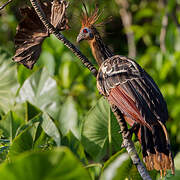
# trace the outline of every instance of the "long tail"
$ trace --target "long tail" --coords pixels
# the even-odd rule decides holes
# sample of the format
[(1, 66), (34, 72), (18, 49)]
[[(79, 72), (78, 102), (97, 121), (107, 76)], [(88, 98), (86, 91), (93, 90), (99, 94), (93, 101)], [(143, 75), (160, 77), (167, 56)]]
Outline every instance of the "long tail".
[(137, 135), (142, 147), (143, 159), (145, 163), (148, 170), (152, 170), (155, 169), (161, 172), (161, 177), (166, 175), (166, 171), (167, 169), (171, 169), (173, 175), (175, 172), (174, 167), (174, 163), (170, 147), (170, 143), (165, 125), (162, 122), (158, 121), (160, 122), (156, 125), (152, 125), (152, 131), (149, 130), (146, 126), (140, 125), (140, 127)]

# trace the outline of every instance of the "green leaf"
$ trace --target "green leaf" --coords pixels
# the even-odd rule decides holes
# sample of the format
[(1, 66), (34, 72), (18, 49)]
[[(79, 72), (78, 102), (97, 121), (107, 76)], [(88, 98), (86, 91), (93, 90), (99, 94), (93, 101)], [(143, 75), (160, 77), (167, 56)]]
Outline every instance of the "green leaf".
[(61, 138), (60, 139), (60, 134), (56, 126), (48, 114), (44, 113), (41, 113), (35, 117), (26, 124), (20, 127), (17, 132), (17, 135), (13, 141), (13, 142), (10, 148), (9, 156), (12, 158), (17, 157), (15, 156), (25, 151), (31, 150), (35, 148), (36, 149), (41, 147), (39, 146), (43, 146), (44, 140), (42, 137), (40, 137), (43, 132), (50, 137), (56, 142), (57, 146), (60, 146)]
[[(61, 140), (60, 133), (58, 129), (53, 121), (47, 113), (41, 113), (29, 121), (28, 122), (28, 123), (19, 128), (17, 134), (19, 134), (19, 133), (27, 128), (31, 127), (35, 125), (37, 123), (41, 126), (45, 133), (50, 137), (56, 142), (57, 146), (60, 146)], [(36, 137), (36, 133), (32, 136)]]
[(21, 122), (19, 118), (15, 117), (15, 114), (11, 111), (1, 120), (0, 121), (0, 128), (3, 132), (3, 135), (4, 137), (9, 139), (10, 141), (11, 143), (14, 137), (15, 137), (16, 131), (22, 122)]
[(78, 69), (77, 63), (72, 60), (71, 61), (72, 57), (69, 53), (64, 53), (63, 56), (63, 61), (59, 70), (59, 75), (61, 79), (62, 85), (64, 88), (71, 89), (72, 87), (72, 83), (73, 85), (74, 81), (78, 74), (80, 69)]
[(57, 146), (60, 146), (61, 143), (60, 134), (55, 124), (47, 113), (43, 113), (42, 117), (43, 119), (42, 124), (41, 122), (41, 126), (46, 134), (49, 136), (56, 142)]
[(50, 75), (54, 75), (55, 69), (55, 60), (53, 56), (50, 52), (46, 51), (43, 51), (41, 54), (41, 55), (37, 63), (41, 66), (42, 66), (44, 65), (47, 69)]
[(33, 138), (31, 132), (29, 131), (33, 129), (30, 129), (35, 127), (30, 127), (28, 128), (27, 128), (23, 131), (14, 139), (12, 144), (10, 148), (9, 154), (8, 154), (11, 159), (16, 157), (18, 155), (25, 151), (30, 150), (33, 148)]
[(87, 171), (82, 165), (74, 156), (70, 150), (66, 148), (58, 148), (51, 151), (41, 152), (29, 152), (25, 154), (19, 155), (16, 159), (9, 163), (7, 162), (1, 164), (0, 167), (0, 179), (13, 180), (25, 180), (23, 179), (30, 180), (62, 180), (78, 180), (76, 179), (81, 180), (87, 179), (85, 180), (91, 180), (91, 179)]
[(137, 20), (139, 20), (143, 18), (151, 18), (154, 14), (154, 13), (153, 9), (149, 8), (144, 8), (142, 9), (136, 13), (136, 16), (134, 18)]
[(12, 110), (13, 106), (14, 106), (16, 93), (19, 85), (17, 79), (17, 75), (16, 66), (8, 57), (5, 52), (3, 52), (0, 48), (0, 113), (6, 113), (11, 110)]
[(112, 113), (110, 109), (110, 107), (107, 101), (103, 98), (101, 98), (98, 102), (89, 112), (85, 119), (82, 131), (82, 143), (87, 151), (95, 160), (103, 158), (103, 156), (109, 152), (110, 157), (113, 151), (114, 152), (115, 152), (121, 149), (121, 145), (122, 139), (121, 135), (119, 133), (120, 129), (116, 119)]
[(72, 97), (70, 97), (72, 96), (68, 97), (66, 101), (63, 105), (60, 113), (59, 122), (59, 127), (63, 135), (65, 135), (71, 130), (76, 137), (79, 138), (78, 123), (78, 116), (77, 111), (75, 105), (75, 103)]
[(31, 70), (25, 67), (24, 65), (20, 64), (19, 64), (17, 68), (18, 75), (17, 73), (18, 83), (19, 81), (20, 85), (23, 85), (24, 81), (35, 71), (33, 70)]
[(131, 161), (128, 154), (126, 153), (122, 153), (124, 154), (121, 154), (114, 159), (115, 160), (111, 162), (104, 171), (101, 177), (101, 180), (115, 180), (124, 179), (129, 176), (129, 170), (130, 170), (132, 165), (131, 162)]
[(60, 96), (58, 95), (58, 91), (56, 82), (48, 73), (45, 69), (40, 69), (31, 75), (24, 83), (19, 92), (19, 97), (18, 95), (17, 101), (18, 103), (26, 101), (30, 101), (29, 102), (43, 111), (45, 111), (49, 113), (54, 119), (57, 119), (59, 113), (60, 101)]
[[(127, 179), (140, 180), (142, 179), (135, 165), (133, 165), (132, 161), (129, 156), (125, 151), (125, 149), (122, 149), (122, 150), (113, 155), (107, 162), (105, 162), (102, 175), (101, 176), (100, 180), (116, 180), (123, 179), (121, 180)], [(156, 174), (155, 173), (155, 177), (153, 173), (151, 173), (151, 177), (153, 177), (153, 180), (156, 176)]]
[(26, 121), (33, 119), (34, 117), (38, 115), (41, 111), (36, 107), (31, 104), (32, 103), (26, 102)]
[[(112, 156), (104, 163), (103, 172), (100, 179), (103, 180), (107, 180), (105, 179), (112, 180), (127, 179), (140, 180), (142, 179), (136, 167), (132, 162), (132, 161), (124, 148), (122, 150), (118, 152)], [(150, 171), (149, 173), (152, 179), (155, 179), (157, 174), (157, 171)], [(136, 151), (138, 152), (140, 151), (139, 157), (142, 158), (142, 156), (139, 144), (138, 142), (136, 145), (135, 143)]]
[(87, 164), (88, 163), (86, 157), (84, 150), (84, 148), (81, 143), (74, 135), (70, 130), (69, 132), (66, 136), (65, 135), (62, 139), (61, 145), (69, 147), (71, 150), (78, 158), (79, 159), (85, 164)]

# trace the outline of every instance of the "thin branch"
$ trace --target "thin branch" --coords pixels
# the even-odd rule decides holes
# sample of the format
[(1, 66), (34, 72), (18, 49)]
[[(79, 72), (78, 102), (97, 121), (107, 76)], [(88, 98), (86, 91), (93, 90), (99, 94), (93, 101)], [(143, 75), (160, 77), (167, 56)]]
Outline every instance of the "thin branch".
[(131, 139), (131, 136), (129, 134), (128, 128), (124, 118), (122, 114), (119, 109), (116, 106), (112, 106), (112, 110), (117, 119), (120, 126), (123, 139), (123, 147), (125, 147), (134, 165), (136, 165), (137, 169), (143, 180), (152, 180), (148, 172), (143, 164), (140, 159), (135, 148), (134, 144)]
[(97, 72), (98, 72), (96, 68), (93, 65), (87, 58), (87, 57), (82, 54), (79, 49), (63, 36), (47, 19), (46, 16), (43, 11), (38, 1), (39, 0), (30, 0), (31, 3), (40, 19), (43, 23), (46, 28), (50, 31), (50, 33), (54, 34), (58, 39), (64, 43), (64, 45), (68, 47), (82, 62), (91, 72), (95, 77), (97, 76)]
[(128, 0), (116, 0), (116, 3), (120, 6), (120, 10), (119, 11), (122, 21), (125, 31), (128, 43), (128, 56), (131, 58), (135, 58), (136, 56), (136, 48), (135, 44), (134, 33), (131, 28), (132, 24), (132, 15), (128, 10), (129, 4)]
[(0, 7), (0, 11), (4, 8), (10, 3), (14, 0), (8, 0), (6, 3), (1, 6)]

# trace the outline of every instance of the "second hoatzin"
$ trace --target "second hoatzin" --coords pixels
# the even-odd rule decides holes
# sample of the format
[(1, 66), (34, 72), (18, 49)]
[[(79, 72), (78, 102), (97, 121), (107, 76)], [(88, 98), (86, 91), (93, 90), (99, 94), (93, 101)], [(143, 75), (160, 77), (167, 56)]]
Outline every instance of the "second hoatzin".
[(95, 24), (99, 17), (98, 8), (96, 8), (94, 12), (89, 16), (87, 12), (83, 13), (82, 24), (77, 40), (78, 43), (83, 40), (87, 40), (91, 48), (94, 57), (99, 65), (99, 69), (97, 77), (97, 88), (108, 100), (111, 105), (116, 106), (123, 115), (127, 123), (131, 126), (136, 126), (136, 134), (142, 147), (143, 159), (148, 170), (152, 170), (154, 169), (159, 170), (165, 174), (167, 169), (171, 169), (174, 175), (174, 164), (172, 154), (170, 148), (170, 143), (165, 123), (168, 119), (167, 105), (158, 87), (152, 78), (133, 60), (123, 56), (118, 55), (114, 55), (112, 51), (106, 46), (96, 28), (96, 24)]

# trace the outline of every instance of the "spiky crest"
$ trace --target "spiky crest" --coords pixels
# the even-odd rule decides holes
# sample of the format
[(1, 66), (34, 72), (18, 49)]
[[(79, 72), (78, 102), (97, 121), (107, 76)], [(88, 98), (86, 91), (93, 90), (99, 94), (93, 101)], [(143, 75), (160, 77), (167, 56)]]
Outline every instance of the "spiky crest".
[(95, 9), (90, 16), (89, 14), (88, 14), (86, 6), (84, 2), (82, 2), (83, 4), (83, 6), (85, 10), (86, 11), (82, 13), (82, 27), (89, 27), (95, 24), (101, 15), (101, 13), (99, 13), (99, 7), (98, 9), (97, 4), (95, 8)]

